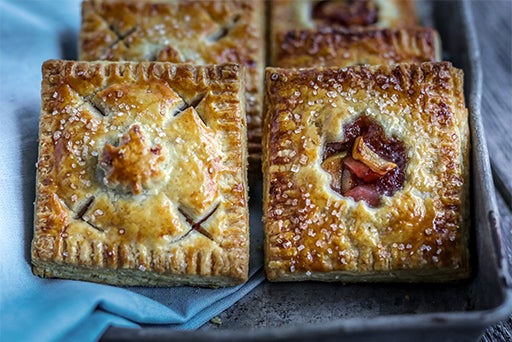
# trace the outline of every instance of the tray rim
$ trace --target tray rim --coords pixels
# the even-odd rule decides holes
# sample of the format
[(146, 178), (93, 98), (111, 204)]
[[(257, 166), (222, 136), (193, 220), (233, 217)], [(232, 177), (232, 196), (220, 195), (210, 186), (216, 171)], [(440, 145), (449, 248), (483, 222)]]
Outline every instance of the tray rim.
[(487, 215), (485, 222), (491, 229), (497, 266), (497, 274), (500, 287), (503, 291), (503, 299), (500, 304), (492, 308), (481, 310), (465, 311), (436, 312), (416, 314), (391, 314), (367, 318), (345, 318), (335, 319), (322, 324), (299, 326), (284, 326), (280, 327), (203, 330), (174, 330), (164, 327), (123, 328), (110, 326), (102, 338), (106, 340), (149, 340), (179, 336), (180, 340), (199, 341), (207, 338), (211, 340), (236, 341), (241, 340), (249, 341), (288, 340), (295, 338), (317, 338), (335, 333), (355, 334), (369, 332), (395, 332), (398, 327), (402, 330), (419, 329), (468, 329), (480, 332), (488, 326), (506, 318), (512, 313), (512, 277), (508, 270), (508, 264), (504, 253), (504, 242), (500, 233), (500, 221), (485, 134), (481, 113), (482, 81), (482, 69), (480, 59), (480, 53), (470, 0), (460, 0), (460, 10), (464, 26), (463, 30), (469, 53), (468, 57), (471, 73), (471, 78), (468, 87), (470, 95), (466, 105), (471, 113), (469, 117), (472, 141), (478, 141), (472, 147), (480, 162), (474, 164), (478, 170), (474, 170), (481, 178), (479, 183), (483, 190), (481, 194)]

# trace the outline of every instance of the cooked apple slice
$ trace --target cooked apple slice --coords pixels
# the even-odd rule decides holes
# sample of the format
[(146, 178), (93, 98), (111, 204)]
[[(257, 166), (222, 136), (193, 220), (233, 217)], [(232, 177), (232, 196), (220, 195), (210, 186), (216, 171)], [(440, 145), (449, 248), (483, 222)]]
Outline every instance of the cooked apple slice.
[(352, 152), (352, 156), (353, 158), (362, 162), (372, 170), (380, 175), (384, 175), (393, 170), (398, 166), (395, 163), (387, 161), (381, 157), (376, 153), (369, 148), (365, 143), (362, 136), (358, 136), (355, 141)]
[(343, 169), (342, 173), (341, 188), (341, 193), (343, 194), (347, 192), (355, 186), (355, 182), (353, 178), (352, 172), (348, 169)]
[(321, 165), (322, 168), (331, 175), (331, 182), (330, 184), (332, 189), (338, 192), (341, 192), (342, 177), (343, 165), (343, 160), (346, 156), (346, 152), (342, 152), (333, 155), (324, 160)]
[(348, 157), (343, 160), (345, 167), (352, 172), (357, 178), (361, 179), (365, 182), (369, 183), (374, 181), (382, 177), (382, 175), (373, 171), (372, 169), (362, 162), (355, 159), (351, 157)]
[(377, 191), (374, 186), (368, 185), (362, 184), (364, 185), (359, 185), (353, 188), (343, 195), (345, 196), (352, 197), (356, 201), (365, 201), (369, 206), (373, 207), (377, 207), (379, 204), (381, 195)]

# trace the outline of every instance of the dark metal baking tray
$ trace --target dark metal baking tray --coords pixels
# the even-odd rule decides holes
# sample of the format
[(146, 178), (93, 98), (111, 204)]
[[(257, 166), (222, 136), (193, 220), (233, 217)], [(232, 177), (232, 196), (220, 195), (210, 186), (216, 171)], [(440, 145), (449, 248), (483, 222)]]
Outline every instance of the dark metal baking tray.
[[(465, 73), (465, 94), (470, 116), (472, 147), (472, 252), (473, 276), (469, 281), (453, 284), (348, 284), (310, 283), (263, 283), (237, 303), (220, 315), (222, 325), (208, 324), (196, 331), (177, 331), (162, 327), (138, 329), (109, 328), (102, 338), (106, 341), (123, 340), (143, 340), (218, 341), (259, 341), (354, 340), (407, 341), (476, 340), (485, 328), (502, 319), (512, 312), (512, 283), (503, 252), (498, 213), (480, 111), (482, 73), (472, 13), (468, 1), (422, 1), (417, 3), (419, 12), (425, 26), (434, 26), (439, 32), (443, 43), (444, 59), (452, 61), (455, 66), (463, 69)], [(252, 193), (253, 205), (261, 206), (261, 194), (257, 186)], [(260, 210), (251, 210), (252, 223), (257, 221)], [(260, 229), (261, 225), (253, 225), (251, 229)]]

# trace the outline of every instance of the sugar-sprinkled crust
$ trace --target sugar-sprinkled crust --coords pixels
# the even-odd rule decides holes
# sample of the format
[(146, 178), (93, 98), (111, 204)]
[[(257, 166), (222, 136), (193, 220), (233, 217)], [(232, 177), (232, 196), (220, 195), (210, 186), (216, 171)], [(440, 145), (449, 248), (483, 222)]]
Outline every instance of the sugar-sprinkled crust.
[(315, 30), (324, 28), (341, 27), (349, 28), (362, 27), (397, 28), (412, 27), (418, 25), (418, 21), (413, 0), (370, 0), (356, 1), (330, 0), (326, 1), (312, 0), (278, 0), (270, 2), (270, 44), (271, 54), (275, 55), (274, 51), (278, 49), (279, 37), (290, 31), (305, 30)]
[[(299, 280), (348, 281), (444, 281), (467, 277), (469, 272), (467, 243), (469, 228), (469, 136), (467, 116), (463, 94), (463, 74), (447, 62), (388, 66), (357, 66), (345, 68), (266, 69), (266, 109), (263, 141), (265, 266), (268, 279), (275, 281)], [(331, 188), (332, 176), (323, 167), (326, 143), (344, 140), (344, 128), (359, 117), (366, 117), (381, 125), (386, 136), (404, 148), (406, 158), (404, 183), (390, 196), (383, 196), (372, 206), (363, 201), (342, 195)]]
[(244, 84), (243, 68), (237, 65), (201, 66), (155, 62), (79, 62), (51, 60), (43, 64), (42, 103), (35, 211), (35, 227), (32, 249), (33, 272), (39, 276), (79, 279), (121, 285), (168, 286), (174, 285), (227, 286), (247, 281), (249, 244), (247, 205)]
[(175, 1), (89, 0), (82, 3), (82, 23), (80, 35), (79, 56), (80, 60), (115, 60), (138, 61), (148, 60), (205, 65), (210, 64), (237, 63), (246, 67), (247, 78), (246, 87), (246, 108), (248, 127), (248, 146), (251, 165), (259, 165), (261, 149), (261, 121), (263, 77), (265, 50), (264, 2), (239, 0), (229, 1), (197, 1), (179, 0)]
[[(272, 32), (274, 33), (300, 29), (311, 29), (336, 26), (341, 27), (368, 27), (372, 26), (381, 27), (411, 27), (417, 25), (418, 21), (413, 0), (369, 0), (355, 1), (351, 2), (342, 0), (329, 0), (325, 1), (315, 0), (277, 0), (270, 3)], [(325, 8), (325, 16), (317, 12), (320, 7)]]
[(312, 30), (292, 31), (278, 35), (276, 48), (273, 52), (271, 65), (284, 68), (297, 67), (315, 67), (322, 66), (329, 67), (333, 66), (342, 67), (353, 65), (369, 64), (374, 65), (405, 62), (427, 62), (440, 61), (441, 50), (440, 41), (437, 33), (434, 29), (417, 27), (405, 29), (354, 29), (350, 30), (341, 28)]

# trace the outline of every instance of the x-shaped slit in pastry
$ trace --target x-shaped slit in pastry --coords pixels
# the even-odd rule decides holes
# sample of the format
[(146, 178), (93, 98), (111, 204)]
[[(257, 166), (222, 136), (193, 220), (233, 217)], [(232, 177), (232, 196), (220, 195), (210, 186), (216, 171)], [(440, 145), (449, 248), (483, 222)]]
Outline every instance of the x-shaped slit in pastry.
[(212, 42), (216, 42), (220, 40), (228, 35), (235, 25), (240, 19), (241, 15), (237, 15), (233, 17), (233, 18), (228, 24), (224, 25), (217, 22), (220, 26), (220, 28), (215, 32), (207, 37), (207, 41)]
[(218, 208), (219, 204), (216, 205), (208, 214), (198, 221), (194, 222), (192, 218), (189, 216), (180, 208), (178, 210), (185, 218), (187, 223), (191, 225), (191, 230), (194, 230), (211, 240), (214, 241), (214, 239), (210, 233), (201, 226), (202, 223), (209, 219)]
[(103, 228), (98, 227), (85, 219), (84, 216), (90, 208), (95, 200), (95, 196), (91, 196), (78, 212), (76, 218), (82, 220), (93, 228), (99, 231), (104, 232)]
[(83, 217), (88, 210), (92, 205), (95, 199), (94, 195), (87, 200), (87, 201), (78, 212), (76, 218), (76, 219), (80, 219), (83, 220)]
[[(206, 95), (205, 93), (201, 93), (197, 95), (189, 102), (188, 102), (183, 99), (183, 104), (176, 109), (178, 110), (174, 113), (173, 117), (178, 115), (190, 107), (194, 108), (195, 109), (201, 102), (205, 97)], [(198, 116), (205, 125), (207, 125), (204, 119), (198, 114), (196, 109), (196, 111), (196, 112)]]
[(130, 45), (126, 40), (126, 38), (134, 33), (137, 29), (138, 28), (134, 27), (122, 34), (116, 30), (115, 29), (112, 25), (109, 25), (109, 29), (115, 34), (117, 38), (113, 43), (109, 45), (108, 49), (112, 48), (112, 47), (121, 42), (123, 42), (129, 49)]
[(69, 87), (73, 92), (76, 95), (80, 98), (81, 102), (79, 105), (81, 108), (84, 104), (85, 105), (89, 104), (93, 110), (94, 113), (98, 114), (98, 116), (102, 117), (106, 117), (109, 115), (108, 110), (106, 110), (101, 102), (95, 99), (96, 94), (102, 91), (108, 87), (109, 86), (105, 86), (99, 89), (98, 89), (92, 93), (91, 94), (83, 95), (78, 91), (75, 89), (70, 85)]
[(106, 24), (111, 32), (112, 32), (116, 35), (116, 39), (107, 47), (106, 47), (104, 52), (103, 52), (102, 56), (106, 55), (109, 51), (111, 49), (117, 44), (121, 42), (122, 42), (127, 46), (125, 47), (130, 47), (130, 44), (128, 44), (125, 41), (126, 38), (134, 33), (137, 29), (137, 27), (134, 27), (130, 29), (123, 34), (115, 29), (115, 27), (104, 18), (100, 13), (96, 13), (101, 20)]
[(192, 107), (195, 109), (200, 103), (203, 99), (204, 99), (205, 95), (204, 93), (201, 93), (196, 96), (189, 102), (187, 102), (184, 100), (183, 99), (183, 104), (178, 108), (179, 110), (173, 115), (175, 116), (187, 109), (187, 108)]

